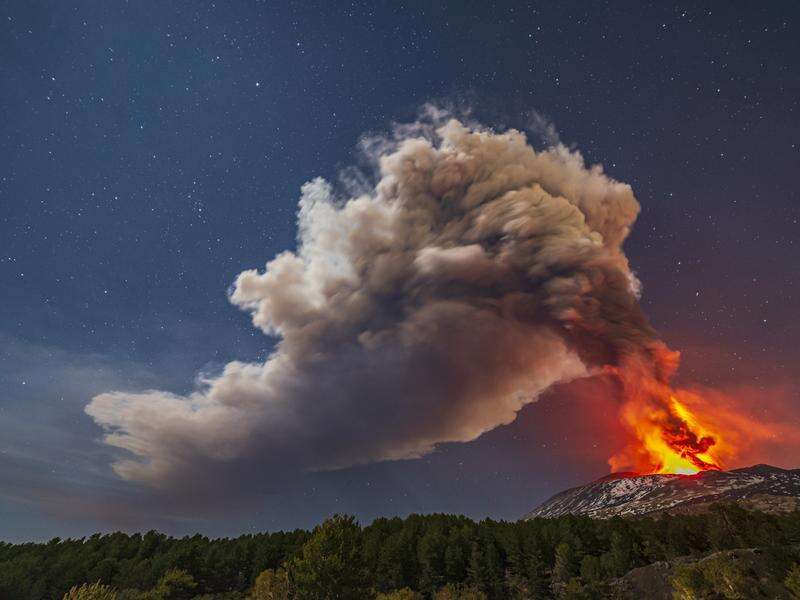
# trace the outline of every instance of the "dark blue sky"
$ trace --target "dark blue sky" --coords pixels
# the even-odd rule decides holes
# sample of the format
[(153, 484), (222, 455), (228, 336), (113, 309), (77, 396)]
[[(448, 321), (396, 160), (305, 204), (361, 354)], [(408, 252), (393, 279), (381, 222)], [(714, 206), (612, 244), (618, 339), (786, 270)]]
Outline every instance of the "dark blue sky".
[[(518, 421), (468, 444), (449, 446), (424, 460), (370, 466), (322, 475), (268, 499), (261, 511), (186, 520), (173, 516), (128, 522), (102, 507), (136, 491), (112, 475), (109, 449), (97, 442), (100, 432), (82, 408), (94, 394), (112, 389), (191, 390), (199, 373), (215, 373), (229, 360), (262, 360), (273, 346), (227, 298), (226, 291), (241, 270), (258, 267), (295, 243), (297, 198), (301, 184), (319, 175), (335, 180), (339, 171), (359, 160), (355, 151), (360, 136), (412, 118), (426, 101), (471, 108), (482, 122), (499, 128), (528, 126), (534, 110), (554, 123), (563, 141), (632, 186), (644, 210), (625, 249), (644, 285), (643, 306), (670, 345), (684, 351), (682, 380), (731, 388), (744, 385), (798, 405), (800, 274), (800, 76), (800, 11), (794, 2), (713, 2), (704, 7), (663, 2), (477, 3), (344, 3), (28, 1), (0, 5), (0, 481), (0, 539), (37, 539), (123, 526), (221, 534), (313, 524), (332, 511), (352, 512), (365, 520), (381, 514), (440, 511), (514, 518), (559, 489), (603, 474), (612, 446), (605, 429), (577, 419), (574, 396), (557, 390), (523, 411)], [(77, 489), (97, 500), (89, 506), (75, 500)]]

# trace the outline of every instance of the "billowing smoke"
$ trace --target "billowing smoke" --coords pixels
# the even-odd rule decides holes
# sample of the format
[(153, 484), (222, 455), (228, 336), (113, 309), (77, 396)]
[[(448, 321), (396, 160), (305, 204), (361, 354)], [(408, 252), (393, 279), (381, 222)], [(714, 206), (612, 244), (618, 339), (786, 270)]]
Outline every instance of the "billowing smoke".
[(261, 270), (243, 271), (230, 291), (230, 302), (252, 313), (253, 325), (280, 340), (265, 364), (234, 362), (192, 394), (110, 392), (95, 397), (85, 410), (106, 431), (105, 442), (130, 452), (113, 465), (118, 475), (176, 495), (215, 490), (261, 492), (291, 473), (349, 466), (373, 461), (421, 457), (443, 442), (465, 442), (514, 419), (518, 411), (548, 387), (603, 367), (618, 367), (628, 359), (667, 379), (675, 361), (648, 325), (637, 304), (638, 285), (621, 247), (640, 209), (630, 187), (607, 177), (599, 166), (587, 167), (581, 155), (560, 145), (536, 152), (520, 131), (493, 132), (449, 118), (400, 127), (388, 138), (365, 146), (378, 167), (377, 183), (350, 197), (339, 197), (322, 178), (304, 184), (299, 204), (297, 252), (281, 252)]

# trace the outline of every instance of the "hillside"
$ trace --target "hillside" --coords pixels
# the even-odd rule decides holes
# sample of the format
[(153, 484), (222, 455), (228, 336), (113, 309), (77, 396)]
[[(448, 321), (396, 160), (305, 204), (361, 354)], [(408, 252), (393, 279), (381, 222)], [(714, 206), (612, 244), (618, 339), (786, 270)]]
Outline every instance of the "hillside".
[(585, 485), (569, 489), (554, 496), (528, 514), (525, 518), (562, 516), (569, 514), (605, 518), (613, 516), (638, 516), (663, 512), (699, 512), (718, 502), (737, 502), (748, 508), (771, 512), (784, 512), (797, 510), (800, 497), (800, 470), (786, 470), (766, 465), (757, 465), (752, 467), (727, 471), (706, 471), (693, 475), (652, 475), (634, 476), (626, 473), (610, 475)]

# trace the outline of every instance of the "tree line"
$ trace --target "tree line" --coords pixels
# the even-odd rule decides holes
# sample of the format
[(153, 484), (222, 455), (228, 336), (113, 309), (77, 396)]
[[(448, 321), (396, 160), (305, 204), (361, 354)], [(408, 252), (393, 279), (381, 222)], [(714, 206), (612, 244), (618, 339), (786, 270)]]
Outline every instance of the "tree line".
[[(300, 530), (211, 539), (201, 535), (174, 538), (153, 531), (143, 534), (114, 533), (78, 539), (54, 539), (46, 543), (0, 544), (0, 600), (211, 600), (352, 599), (375, 598), (382, 600), (545, 598), (625, 598), (624, 590), (614, 583), (634, 568), (683, 557), (711, 557), (677, 566), (671, 580), (677, 598), (717, 598), (800, 597), (800, 552), (800, 513), (773, 515), (747, 511), (735, 505), (717, 505), (707, 513), (694, 515), (665, 515), (655, 518), (598, 520), (573, 516), (512, 522), (485, 520), (476, 522), (464, 517), (440, 514), (378, 519), (363, 528), (349, 516), (333, 516), (311, 531)], [(734, 549), (758, 549), (758, 562), (735, 560), (736, 554), (711, 554)]]

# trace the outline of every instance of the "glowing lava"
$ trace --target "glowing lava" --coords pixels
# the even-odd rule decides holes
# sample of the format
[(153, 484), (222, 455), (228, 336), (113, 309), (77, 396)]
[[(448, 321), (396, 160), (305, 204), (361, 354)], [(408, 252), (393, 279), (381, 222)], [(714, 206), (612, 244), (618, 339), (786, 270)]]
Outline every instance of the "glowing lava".
[(633, 470), (641, 474), (695, 474), (701, 471), (722, 469), (721, 457), (732, 454), (715, 424), (715, 419), (708, 411), (708, 405), (701, 402), (695, 402), (694, 394), (673, 390), (667, 382), (667, 377), (653, 377), (652, 372), (634, 364), (627, 369), (618, 371), (625, 400), (621, 408), (620, 417), (632, 435), (632, 441), (626, 448), (609, 459), (610, 468), (615, 472)]
[[(631, 429), (642, 446), (636, 454), (636, 470), (641, 473), (694, 474), (703, 470), (721, 470), (721, 464), (714, 452), (721, 446), (722, 438), (718, 432), (714, 431), (672, 394), (668, 402), (661, 406), (646, 404), (628, 403), (623, 407), (622, 416), (623, 420)], [(611, 462), (614, 469), (614, 457)]]

